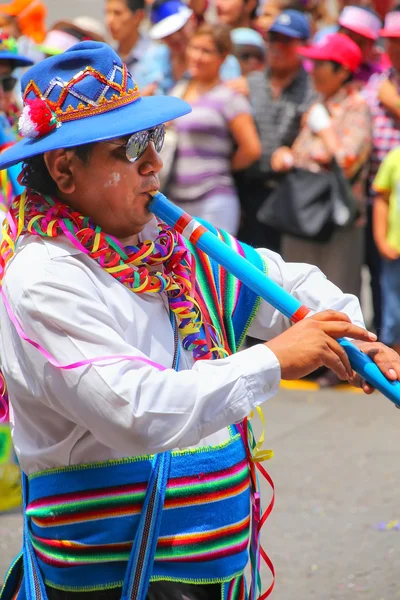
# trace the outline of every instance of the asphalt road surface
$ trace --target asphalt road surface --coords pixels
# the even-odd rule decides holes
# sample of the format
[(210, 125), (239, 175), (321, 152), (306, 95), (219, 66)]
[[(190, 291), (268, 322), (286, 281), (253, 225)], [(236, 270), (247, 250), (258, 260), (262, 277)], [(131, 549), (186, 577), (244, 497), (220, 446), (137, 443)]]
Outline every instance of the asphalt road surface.
[[(400, 598), (399, 564), (400, 560), (400, 531), (397, 527), (400, 516), (400, 462), (397, 454), (399, 450), (400, 414), (391, 403), (379, 395), (368, 397), (358, 393), (295, 391), (284, 391), (263, 407), (267, 424), (266, 447), (275, 449), (275, 458), (266, 465), (276, 485), (276, 506), (263, 531), (263, 544), (276, 567), (277, 579), (273, 600), (395, 600)], [(21, 515), (0, 515), (0, 582), (10, 560), (19, 550), (21, 534)], [(270, 579), (267, 568), (263, 573), (264, 585), (268, 587)], [(264, 486), (264, 506), (269, 497), (269, 484)]]

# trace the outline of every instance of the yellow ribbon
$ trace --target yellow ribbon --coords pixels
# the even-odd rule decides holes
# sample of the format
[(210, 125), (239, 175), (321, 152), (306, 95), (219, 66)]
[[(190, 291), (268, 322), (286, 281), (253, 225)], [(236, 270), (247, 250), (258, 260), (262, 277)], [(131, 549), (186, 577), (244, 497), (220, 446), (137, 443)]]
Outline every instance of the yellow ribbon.
[[(261, 434), (252, 451), (252, 462), (261, 462), (272, 459), (274, 456), (274, 450), (261, 450), (265, 440), (265, 418), (262, 410), (260, 406), (255, 409), (261, 421), (263, 429)], [(250, 414), (249, 418), (253, 419), (255, 415), (254, 410)]]

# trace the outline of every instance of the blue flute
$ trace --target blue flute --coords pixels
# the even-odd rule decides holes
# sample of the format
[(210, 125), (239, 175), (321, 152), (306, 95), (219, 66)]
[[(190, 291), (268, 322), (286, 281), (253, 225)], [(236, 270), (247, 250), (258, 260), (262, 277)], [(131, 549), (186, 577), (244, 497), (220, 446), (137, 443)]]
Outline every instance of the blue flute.
[[(293, 322), (297, 322), (304, 318), (311, 310), (279, 286), (243, 257), (236, 253), (214, 234), (187, 213), (173, 204), (162, 193), (158, 192), (153, 195), (149, 207), (150, 211), (176, 230), (208, 255)], [(387, 379), (370, 357), (361, 351), (352, 343), (345, 339), (339, 339), (338, 341), (345, 350), (349, 358), (353, 370), (400, 408), (400, 381), (391, 382)]]

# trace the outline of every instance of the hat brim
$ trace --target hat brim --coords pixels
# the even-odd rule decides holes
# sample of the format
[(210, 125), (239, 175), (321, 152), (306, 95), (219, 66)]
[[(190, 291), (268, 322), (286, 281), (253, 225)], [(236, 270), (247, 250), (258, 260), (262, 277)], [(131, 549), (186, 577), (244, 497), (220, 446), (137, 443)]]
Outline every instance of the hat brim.
[(274, 33), (279, 33), (288, 37), (295, 39), (304, 39), (302, 40), (308, 39), (300, 34), (300, 33), (293, 29), (282, 24), (274, 24), (269, 30), (269, 32)]
[(0, 60), (10, 60), (13, 64), (13, 68), (22, 67), (32, 66), (35, 62), (27, 57), (10, 52), (6, 51), (0, 51)]
[(325, 48), (321, 48), (310, 46), (312, 47), (301, 47), (297, 49), (298, 54), (305, 58), (313, 60), (333, 60), (331, 53), (327, 52)]
[(396, 31), (395, 31), (388, 29), (384, 29), (384, 28), (380, 30), (380, 37), (387, 38), (400, 38), (400, 29)]
[(354, 24), (349, 25), (345, 22), (340, 22), (339, 20), (339, 25), (344, 28), (349, 30), (371, 40), (376, 41), (379, 39), (379, 34), (374, 32), (367, 28), (360, 25)]
[(163, 19), (157, 23), (150, 29), (149, 33), (149, 37), (154, 40), (162, 39), (180, 30), (189, 20), (193, 13), (191, 9), (185, 7), (178, 13), (169, 16)]
[(178, 98), (166, 96), (155, 96), (142, 98), (126, 106), (98, 115), (64, 123), (60, 127), (44, 137), (38, 138), (25, 138), (5, 151), (0, 156), (0, 171), (31, 157), (56, 149), (69, 148), (86, 144), (104, 141), (129, 135), (139, 131), (145, 130), (180, 117), (192, 111), (188, 103)]

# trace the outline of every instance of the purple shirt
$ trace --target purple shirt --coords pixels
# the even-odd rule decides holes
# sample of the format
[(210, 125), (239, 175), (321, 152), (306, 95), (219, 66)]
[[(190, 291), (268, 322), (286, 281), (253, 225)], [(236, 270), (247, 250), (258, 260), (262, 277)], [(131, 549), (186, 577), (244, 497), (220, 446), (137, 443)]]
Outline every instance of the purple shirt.
[(227, 88), (223, 83), (215, 87), (192, 104), (192, 112), (178, 119), (175, 124), (178, 135), (178, 143), (174, 165), (168, 187), (168, 194), (171, 200), (178, 202), (201, 200), (216, 193), (236, 194), (231, 169), (231, 161), (234, 150), (234, 141), (230, 133), (229, 124), (238, 115), (251, 112), (250, 105), (246, 98)]

